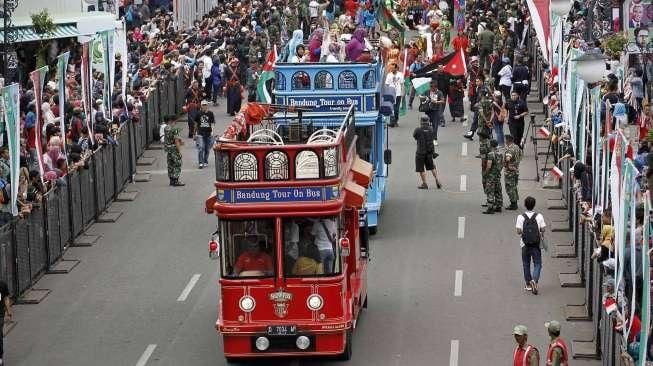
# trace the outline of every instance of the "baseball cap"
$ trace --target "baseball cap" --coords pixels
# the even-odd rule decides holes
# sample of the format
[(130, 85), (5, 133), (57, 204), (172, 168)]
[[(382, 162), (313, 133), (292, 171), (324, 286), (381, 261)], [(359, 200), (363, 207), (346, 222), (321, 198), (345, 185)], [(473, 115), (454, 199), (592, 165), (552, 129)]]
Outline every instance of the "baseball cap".
[(202, 100), (201, 103), (202, 106), (208, 105), (208, 102), (206, 100)]
[(555, 332), (560, 332), (561, 327), (560, 323), (556, 320), (553, 320), (545, 322), (545, 327), (548, 331)]
[(522, 336), (527, 334), (527, 327), (523, 325), (516, 325), (513, 330), (513, 335), (518, 335)]

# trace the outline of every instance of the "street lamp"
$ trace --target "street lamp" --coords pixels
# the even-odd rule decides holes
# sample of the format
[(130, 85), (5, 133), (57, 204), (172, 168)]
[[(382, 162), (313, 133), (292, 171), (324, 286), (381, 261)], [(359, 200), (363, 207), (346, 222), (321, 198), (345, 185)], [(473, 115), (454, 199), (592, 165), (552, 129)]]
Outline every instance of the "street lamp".
[(551, 12), (559, 16), (564, 17), (568, 14), (572, 7), (572, 2), (568, 0), (551, 0), (550, 3), (550, 8)]
[(593, 84), (602, 80), (606, 69), (605, 62), (605, 57), (601, 53), (595, 52), (588, 52), (572, 60), (574, 62), (576, 62), (576, 70), (580, 78), (589, 84)]

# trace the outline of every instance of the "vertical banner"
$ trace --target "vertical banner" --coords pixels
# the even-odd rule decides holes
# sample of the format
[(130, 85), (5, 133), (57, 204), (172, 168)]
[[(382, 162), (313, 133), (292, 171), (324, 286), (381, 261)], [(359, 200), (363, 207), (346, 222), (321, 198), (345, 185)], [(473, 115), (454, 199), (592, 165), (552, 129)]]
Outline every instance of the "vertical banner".
[(110, 55), (110, 47), (113, 48), (112, 44), (113, 42), (113, 30), (109, 31), (105, 31), (101, 32), (102, 60), (103, 67), (102, 70), (104, 77), (103, 94), (102, 98), (105, 109), (105, 116), (111, 119), (112, 110), (111, 101), (111, 94), (113, 83), (113, 78), (111, 74), (112, 69)]
[(91, 120), (92, 110), (91, 99), (92, 101), (90, 86), (90, 75), (89, 50), (92, 41), (82, 44), (81, 75), (81, 79), (82, 83), (81, 87), (84, 112), (86, 127), (87, 127), (92, 144), (94, 144), (94, 133), (93, 124)]
[(650, 272), (649, 268), (650, 262), (648, 253), (649, 249), (649, 243), (651, 239), (651, 219), (650, 214), (651, 208), (650, 191), (647, 191), (644, 195), (645, 200), (644, 205), (644, 217), (642, 241), (642, 254), (641, 258), (643, 271), (642, 270), (643, 280), (643, 295), (641, 301), (641, 307), (642, 311), (641, 318), (641, 328), (639, 354), (640, 365), (644, 366), (647, 358), (648, 342), (648, 337), (650, 322), (651, 309), (649, 305), (651, 296), (650, 291), (651, 287), (650, 280)]
[(115, 34), (115, 45), (116, 49), (120, 51), (120, 59), (122, 64), (121, 83), (121, 93), (123, 102), (126, 107), (126, 94), (128, 67), (128, 53), (124, 20), (123, 21), (122, 28), (116, 29)]
[(591, 138), (593, 178), (593, 207), (599, 205), (603, 207), (600, 200), (601, 192), (601, 166), (600, 162), (602, 162), (601, 158), (600, 139), (601, 122), (600, 117), (600, 106), (601, 102), (600, 93), (600, 87), (596, 86), (590, 90), (591, 112), (591, 120), (589, 125), (591, 126)]
[[(34, 88), (36, 119), (34, 128), (35, 132), (33, 136), (28, 136), (28, 138), (34, 138), (34, 145), (36, 149), (39, 171), (42, 181), (44, 178), (43, 149), (42, 148), (42, 136), (41, 113), (42, 95), (45, 77), (48, 71), (48, 66), (44, 66), (30, 73), (30, 80), (32, 81)], [(60, 99), (60, 106), (64, 106), (63, 99)]]
[[(585, 97), (585, 91), (584, 82), (582, 82), (583, 88), (580, 92), (579, 98), (577, 102), (579, 107), (579, 112), (580, 112), (577, 116), (575, 122), (576, 122), (577, 136), (577, 146), (575, 150), (576, 159), (584, 164), (586, 163), (586, 133), (587, 119), (588, 115), (587, 110), (588, 98)], [(584, 108), (580, 108), (581, 106)]]
[[(620, 285), (623, 278), (624, 269), (625, 265), (631, 265), (631, 263), (624, 263), (624, 256), (626, 237), (629, 231), (631, 217), (634, 225), (635, 217), (634, 218), (635, 201), (635, 197), (633, 193), (635, 182), (634, 183), (636, 169), (634, 168), (633, 164), (629, 162), (624, 162), (622, 173), (621, 190), (618, 220), (615, 220), (615, 234), (617, 249), (617, 262), (615, 271), (616, 273), (616, 288), (620, 288)], [(624, 333), (624, 338), (627, 339), (629, 326)], [(631, 239), (631, 253), (634, 253), (633, 247), (634, 243)], [(613, 195), (612, 203), (616, 202)], [(623, 143), (624, 147), (627, 144)]]
[[(57, 64), (58, 82), (59, 96), (60, 104), (59, 102), (60, 114), (60, 128), (62, 136), (62, 141), (64, 145), (62, 147), (62, 152), (66, 159), (66, 167), (68, 163), (67, 160), (65, 144), (66, 144), (65, 121), (65, 102), (67, 99), (65, 82), (66, 78), (67, 67), (70, 54), (69, 52), (65, 52), (57, 57)], [(73, 143), (77, 143), (74, 140)]]
[(6, 125), (10, 158), (11, 211), (14, 216), (18, 215), (17, 199), (18, 193), (20, 161), (20, 146), (19, 142), (20, 136), (20, 115), (19, 92), (19, 86), (16, 82), (3, 88), (3, 93), (4, 114)]
[(623, 199), (625, 208), (623, 211), (625, 214), (623, 218), (624, 227), (623, 229), (624, 233), (623, 238), (629, 235), (629, 246), (631, 255), (629, 263), (622, 263), (621, 272), (623, 276), (623, 269), (626, 265), (630, 267), (631, 298), (627, 300), (630, 305), (628, 325), (624, 333), (624, 340), (628, 339), (631, 331), (634, 318), (636, 302), (636, 282), (635, 278), (636, 272), (636, 262), (640, 259), (636, 257), (636, 241), (635, 237), (636, 231), (636, 204), (637, 183), (635, 179), (638, 173), (636, 168), (630, 159), (626, 159), (624, 163)]

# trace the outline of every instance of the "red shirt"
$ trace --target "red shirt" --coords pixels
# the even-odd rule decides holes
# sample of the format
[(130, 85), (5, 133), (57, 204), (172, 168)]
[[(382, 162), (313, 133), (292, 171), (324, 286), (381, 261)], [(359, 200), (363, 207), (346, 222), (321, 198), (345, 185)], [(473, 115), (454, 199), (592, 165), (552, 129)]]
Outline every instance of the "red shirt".
[(463, 35), (464, 36), (457, 36), (453, 38), (452, 44), (453, 48), (457, 51), (461, 49), (465, 52), (469, 46), (469, 41), (467, 37)]
[(261, 252), (256, 252), (256, 253), (247, 251), (239, 256), (234, 267), (240, 270), (240, 272), (247, 271), (273, 271), (273, 265), (271, 257), (267, 253)]

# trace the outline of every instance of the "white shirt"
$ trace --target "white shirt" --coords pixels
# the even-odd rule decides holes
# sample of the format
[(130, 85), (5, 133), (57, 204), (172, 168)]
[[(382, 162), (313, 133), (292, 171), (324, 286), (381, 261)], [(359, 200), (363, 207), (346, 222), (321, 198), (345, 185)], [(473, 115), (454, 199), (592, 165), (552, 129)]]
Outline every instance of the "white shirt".
[(512, 86), (512, 79), (511, 81), (512, 73), (512, 67), (509, 65), (504, 65), (498, 73), (500, 77), (499, 85)]
[(309, 2), (309, 16), (312, 18), (318, 17), (318, 14), (319, 4), (317, 1), (313, 0)]
[(388, 85), (393, 86), (395, 89), (397, 97), (398, 96), (403, 96), (404, 94), (403, 86), (404, 82), (404, 78), (402, 74), (399, 72), (395, 72), (397, 73), (388, 73), (386, 79), (385, 84)]
[[(336, 237), (337, 233), (337, 229), (335, 221), (332, 219), (319, 219), (314, 222), (311, 231), (311, 235), (315, 236), (315, 244), (319, 250), (329, 250), (333, 251), (333, 246), (329, 236)], [(325, 227), (329, 231), (329, 235), (324, 231)]]
[(328, 63), (339, 63), (340, 61), (335, 55), (331, 54), (329, 54), (328, 56), (327, 54), (326, 61)]
[(199, 60), (203, 62), (204, 66), (204, 67), (202, 71), (202, 75), (203, 79), (207, 79), (211, 77), (212, 60), (210, 57), (205, 55), (206, 56), (202, 56)]
[[(541, 232), (546, 226), (546, 224), (542, 214), (538, 213), (537, 212), (536, 221)], [(525, 220), (522, 213), (517, 217), (516, 224), (516, 229), (521, 230), (519, 231), (523, 230), (523, 225)], [(527, 211), (524, 213), (527, 217), (531, 218), (536, 213), (532, 211)], [(520, 247), (523, 247), (525, 245), (521, 239), (520, 237)]]

